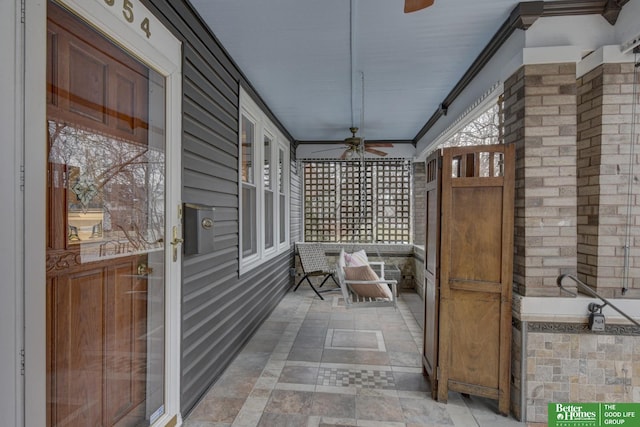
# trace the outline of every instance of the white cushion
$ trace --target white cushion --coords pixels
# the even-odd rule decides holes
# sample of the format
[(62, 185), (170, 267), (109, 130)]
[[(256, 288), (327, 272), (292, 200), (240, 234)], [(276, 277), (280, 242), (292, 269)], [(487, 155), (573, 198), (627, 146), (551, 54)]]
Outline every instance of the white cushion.
[(345, 263), (347, 267), (353, 267), (368, 266), (369, 264), (368, 258), (365, 250), (360, 250), (350, 254), (348, 253), (344, 253), (344, 257)]

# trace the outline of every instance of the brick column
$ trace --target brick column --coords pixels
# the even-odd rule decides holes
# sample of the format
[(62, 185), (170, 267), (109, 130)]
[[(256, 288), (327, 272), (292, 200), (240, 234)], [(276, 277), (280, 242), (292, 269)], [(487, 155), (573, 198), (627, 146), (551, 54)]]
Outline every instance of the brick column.
[[(578, 271), (580, 278), (607, 298), (621, 296), (624, 272), (624, 248), (627, 229), (627, 206), (629, 186), (629, 163), (632, 138), (636, 138), (640, 125), (636, 126), (635, 135), (632, 135), (634, 92), (634, 64), (603, 64), (578, 79)], [(631, 226), (631, 251), (629, 273), (629, 290), (624, 296), (640, 298), (640, 255), (638, 251), (640, 231), (640, 211), (638, 204), (639, 183), (634, 183), (633, 188)], [(640, 153), (635, 152), (635, 175), (640, 174), (637, 157)]]
[(425, 245), (426, 233), (426, 166), (426, 162), (415, 162), (413, 165), (413, 217), (413, 243), (417, 245)]
[(505, 143), (516, 143), (516, 184), (514, 248), (514, 291), (526, 296), (560, 296), (556, 281), (558, 274), (576, 271), (576, 247), (577, 243), (576, 214), (576, 89), (575, 63), (560, 64), (524, 65), (504, 83)]

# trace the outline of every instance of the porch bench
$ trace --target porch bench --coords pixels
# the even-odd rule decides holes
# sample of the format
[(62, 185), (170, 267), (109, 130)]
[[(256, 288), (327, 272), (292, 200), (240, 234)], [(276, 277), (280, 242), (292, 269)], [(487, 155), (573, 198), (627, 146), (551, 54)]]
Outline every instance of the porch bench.
[[(425, 295), (424, 274), (425, 250), (424, 244), (380, 243), (323, 242), (319, 243), (324, 248), (327, 259), (330, 265), (335, 267), (340, 250), (343, 249), (348, 252), (353, 252), (360, 249), (364, 249), (372, 262), (379, 261), (385, 261), (385, 279), (396, 280), (398, 293), (405, 289), (415, 291), (424, 302)], [(302, 271), (297, 251), (299, 246), (318, 244), (317, 242), (296, 242), (294, 257), (296, 278), (297, 282), (305, 275)], [(317, 286), (323, 281), (312, 276), (313, 284)], [(362, 306), (359, 302), (357, 306)]]
[(398, 296), (397, 289), (397, 282), (386, 278), (386, 271), (384, 262), (369, 261), (366, 265), (347, 267), (343, 250), (341, 250), (338, 258), (337, 269), (337, 275), (345, 305), (348, 309), (356, 307), (385, 306), (392, 306), (396, 309)]

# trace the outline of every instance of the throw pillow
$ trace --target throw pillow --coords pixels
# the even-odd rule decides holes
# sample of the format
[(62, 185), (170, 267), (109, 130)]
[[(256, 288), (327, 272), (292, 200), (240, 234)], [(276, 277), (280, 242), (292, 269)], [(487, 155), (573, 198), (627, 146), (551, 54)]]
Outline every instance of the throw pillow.
[[(374, 284), (350, 284), (350, 287), (359, 295), (364, 297), (388, 299), (392, 299), (393, 296), (391, 291), (387, 284), (383, 283), (376, 283)], [(365, 266), (351, 267), (345, 267), (344, 270), (346, 280), (361, 281), (376, 281), (380, 280), (376, 273), (372, 270), (370, 266), (366, 265)]]
[(369, 264), (367, 255), (365, 250), (360, 250), (353, 253), (344, 253), (345, 258), (346, 266), (351, 267), (367, 266)]

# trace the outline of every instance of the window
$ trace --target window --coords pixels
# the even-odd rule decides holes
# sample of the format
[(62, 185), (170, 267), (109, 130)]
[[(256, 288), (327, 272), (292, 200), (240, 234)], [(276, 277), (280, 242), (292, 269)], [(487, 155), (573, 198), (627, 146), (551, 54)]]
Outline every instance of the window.
[(487, 145), (503, 143), (503, 97), (499, 96), (496, 102), (439, 145), (438, 148), (458, 146), (464, 146)]
[(242, 227), (243, 231), (242, 248), (243, 257), (257, 253), (256, 215), (257, 197), (253, 164), (254, 166), (254, 158), (255, 122), (249, 117), (243, 114), (242, 117), (241, 129), (242, 165), (241, 169), (242, 173), (242, 205), (244, 209), (242, 211)]
[(411, 243), (411, 162), (407, 160), (367, 160), (363, 163), (356, 161), (320, 161), (304, 162), (304, 211), (305, 241)]
[(241, 254), (240, 269), (241, 273), (269, 259), (277, 254), (289, 249), (289, 235), (288, 228), (289, 208), (288, 204), (289, 196), (289, 141), (285, 139), (245, 92), (241, 90), (240, 101), (240, 147), (239, 160), (241, 197), (239, 206), (241, 222), (240, 230)]
[(285, 147), (281, 146), (278, 150), (278, 186), (279, 204), (278, 202), (279, 210), (279, 219), (280, 229), (279, 244), (282, 245), (286, 244), (288, 235), (286, 226), (287, 222), (287, 216), (288, 210), (283, 208), (288, 205), (286, 193), (285, 170), (286, 165), (285, 161), (286, 157)]
[[(496, 102), (468, 123), (458, 131), (453, 134), (437, 147), (441, 148), (459, 146), (472, 146), (498, 144), (503, 143), (504, 126), (503, 121), (504, 117), (503, 112), (503, 97), (499, 96)], [(478, 176), (486, 177), (493, 176), (501, 176), (503, 172), (503, 162), (501, 154), (495, 159), (491, 158), (489, 152), (479, 153)], [(452, 167), (453, 177), (463, 176), (464, 174), (460, 169), (462, 166), (459, 159), (454, 159)], [(490, 168), (494, 169), (492, 172)]]
[(271, 163), (273, 145), (271, 137), (265, 135), (263, 144), (264, 154), (263, 176), (264, 192), (264, 218), (265, 248), (268, 249), (273, 248), (274, 244), (274, 228), (277, 226), (274, 223), (274, 199), (273, 180), (272, 175), (273, 171)]

